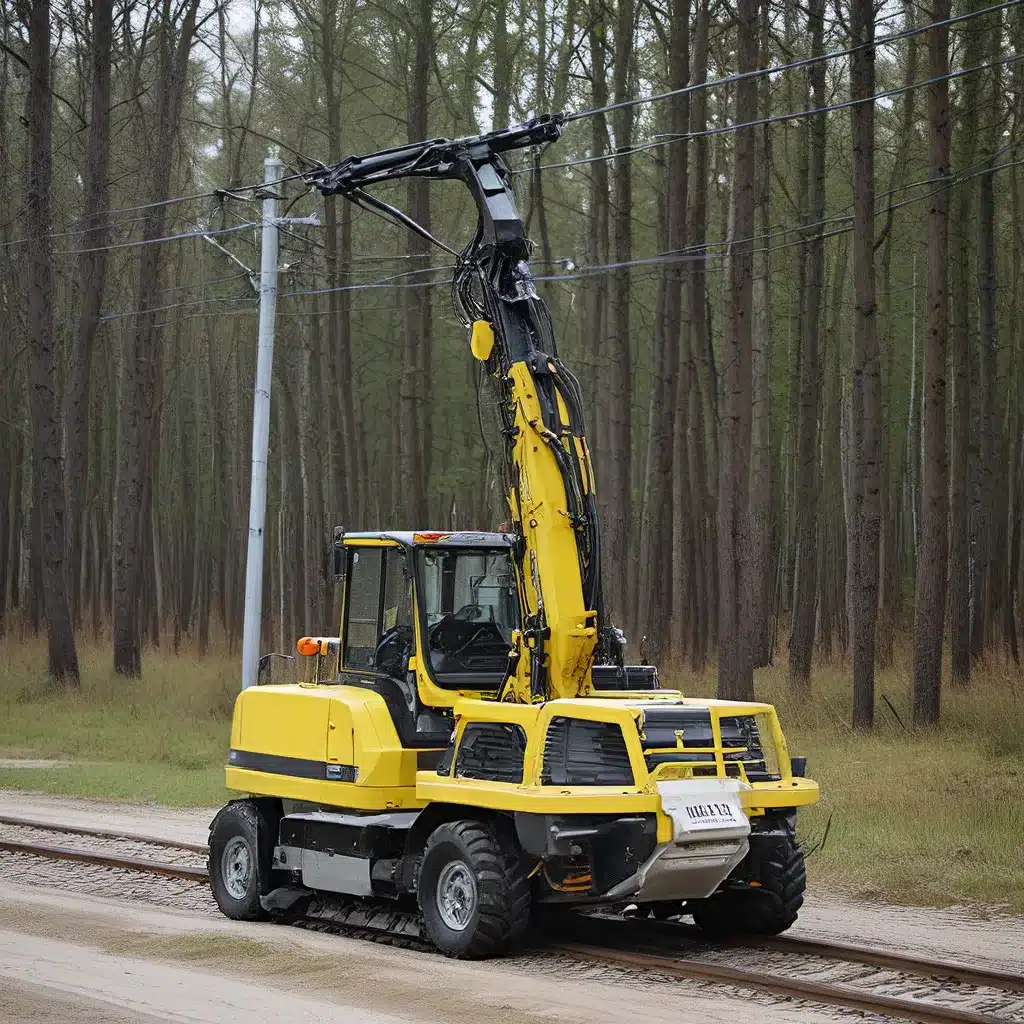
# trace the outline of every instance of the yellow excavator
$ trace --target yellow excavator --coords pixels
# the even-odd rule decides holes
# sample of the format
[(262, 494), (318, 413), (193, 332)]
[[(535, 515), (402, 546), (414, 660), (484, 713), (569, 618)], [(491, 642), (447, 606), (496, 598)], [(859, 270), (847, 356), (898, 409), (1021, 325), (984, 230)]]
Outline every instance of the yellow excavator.
[(210, 828), (210, 880), (218, 906), (230, 918), (321, 918), (364, 929), (419, 936), (453, 957), (498, 955), (516, 943), (543, 908), (617, 911), (666, 918), (690, 914), (700, 928), (714, 935), (776, 934), (793, 924), (802, 901), (806, 875), (795, 828), (796, 808), (818, 800), (818, 784), (804, 776), (805, 759), (791, 757), (772, 705), (691, 699), (660, 686), (656, 667), (624, 663), (625, 636), (607, 621), (602, 600), (599, 525), (579, 381), (558, 356), (552, 321), (529, 269), (530, 244), (516, 209), (503, 153), (556, 141), (565, 118), (549, 114), (512, 128), (460, 140), (437, 139), (342, 161), (309, 175), (320, 191), (388, 215), (431, 238), (413, 219), (366, 191), (376, 184), (412, 176), (459, 180), (469, 188), (479, 212), (475, 234), (458, 258), (452, 286), (456, 309), (469, 331), (472, 355), (484, 364), (500, 409), (510, 527), (508, 532), (334, 532), (334, 572), (344, 586), (339, 636), (302, 638), (297, 648), (317, 665), (305, 683), (249, 686), (236, 698), (225, 784), (240, 796), (219, 811)]

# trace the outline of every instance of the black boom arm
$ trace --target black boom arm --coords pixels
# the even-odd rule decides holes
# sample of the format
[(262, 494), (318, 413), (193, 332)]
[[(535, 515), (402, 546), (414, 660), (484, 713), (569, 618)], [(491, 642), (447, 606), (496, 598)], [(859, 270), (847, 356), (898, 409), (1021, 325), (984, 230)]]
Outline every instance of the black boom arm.
[[(480, 244), (496, 246), (508, 259), (519, 261), (527, 256), (527, 240), (506, 179), (507, 171), (501, 159), (501, 153), (551, 143), (560, 137), (564, 116), (557, 114), (535, 118), (523, 124), (482, 135), (453, 140), (437, 139), (405, 145), (366, 156), (351, 156), (332, 166), (311, 173), (307, 178), (325, 195), (339, 194), (358, 201), (367, 199), (365, 189), (373, 185), (408, 177), (463, 180), (470, 189), (478, 208), (480, 219)], [(411, 227), (417, 226), (394, 208), (389, 208)]]

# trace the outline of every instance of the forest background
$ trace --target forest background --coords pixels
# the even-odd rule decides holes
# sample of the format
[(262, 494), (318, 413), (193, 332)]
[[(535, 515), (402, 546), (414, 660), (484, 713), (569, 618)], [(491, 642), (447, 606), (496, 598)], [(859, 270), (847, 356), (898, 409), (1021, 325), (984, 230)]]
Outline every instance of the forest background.
[[(322, 223), (282, 228), (263, 611), (264, 649), (290, 650), (297, 635), (330, 632), (338, 614), (328, 551), (332, 528), (493, 528), (504, 519), (493, 412), (448, 299), (451, 259), (416, 235), (305, 189), (299, 173), (343, 156), (439, 135), (464, 136), (549, 111), (580, 112), (555, 146), (511, 159), (541, 291), (552, 307), (562, 356), (582, 379), (601, 504), (609, 611), (640, 651), (697, 692), (779, 700), (841, 788), (851, 759), (875, 766), (863, 804), (878, 799), (894, 770), (923, 781), (949, 757), (963, 770), (920, 816), (940, 819), (962, 795), (966, 820), (1009, 850), (1021, 811), (975, 800), (974, 780), (998, 774), (1024, 745), (1019, 687), (1024, 499), (1024, 277), (1020, 182), (1024, 80), (1024, 5), (951, 1), (587, 0), (156, 0), (0, 0), (0, 620), (8, 750), (172, 763), (186, 773), (219, 759), (241, 643), (263, 155), (276, 145), (287, 169), (276, 189), (290, 217), (317, 215)], [(468, 239), (474, 211), (458, 186), (414, 183), (379, 190), (457, 250)], [(961, 839), (942, 837), (943, 860), (976, 860)], [(182, 798), (165, 777), (146, 793)], [(904, 865), (905, 887), (921, 884), (917, 863)], [(941, 738), (918, 732), (946, 717)], [(894, 824), (879, 810), (878, 843)], [(878, 857), (870, 842), (848, 864)]]

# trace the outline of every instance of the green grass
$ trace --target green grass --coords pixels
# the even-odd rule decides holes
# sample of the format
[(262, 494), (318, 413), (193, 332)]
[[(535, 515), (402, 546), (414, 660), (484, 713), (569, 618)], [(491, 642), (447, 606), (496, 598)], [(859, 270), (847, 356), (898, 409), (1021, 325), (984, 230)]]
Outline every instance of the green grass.
[(108, 799), (117, 801), (152, 803), (173, 807), (216, 806), (224, 803), (229, 795), (223, 784), (222, 757), (215, 766), (191, 770), (166, 765), (117, 762), (25, 769), (0, 767), (0, 789), (6, 788), (64, 796)]
[[(901, 726), (882, 698), (887, 697), (905, 724), (910, 722), (911, 666), (901, 659), (877, 675), (876, 729), (867, 736), (850, 730), (850, 672), (843, 664), (818, 668), (809, 701), (789, 691), (784, 664), (757, 673), (757, 696), (777, 705), (792, 753), (809, 756), (808, 772), (823, 786), (821, 803), (801, 814), (801, 829), (810, 846), (820, 843), (828, 825), (827, 841), (808, 858), (812, 884), (859, 896), (920, 905), (972, 904), (1024, 913), (1024, 863), (1018, 855), (1024, 820), (1024, 701), (1018, 670), (997, 662), (980, 667), (969, 691), (944, 690), (942, 729), (915, 731)], [(109, 649), (82, 649), (83, 685), (79, 692), (50, 688), (45, 680), (45, 646), (0, 645), (0, 756), (69, 759), (73, 765), (29, 769), (0, 767), (0, 787), (179, 806), (210, 806), (224, 802), (223, 767), (239, 670), (235, 659), (145, 652), (143, 680), (122, 680), (111, 671)], [(713, 674), (678, 677), (684, 689), (694, 695), (713, 693)]]
[(210, 806), (223, 802), (228, 794), (223, 785), (223, 766), (229, 741), (231, 711), (238, 686), (239, 668), (231, 659), (198, 659), (147, 651), (141, 680), (126, 680), (113, 673), (109, 649), (81, 648), (82, 686), (79, 691), (48, 685), (45, 674), (45, 643), (31, 647), (0, 645), (0, 757), (35, 757), (73, 760), (76, 764), (41, 768), (0, 767), (0, 786), (64, 795), (162, 803), (173, 806)]

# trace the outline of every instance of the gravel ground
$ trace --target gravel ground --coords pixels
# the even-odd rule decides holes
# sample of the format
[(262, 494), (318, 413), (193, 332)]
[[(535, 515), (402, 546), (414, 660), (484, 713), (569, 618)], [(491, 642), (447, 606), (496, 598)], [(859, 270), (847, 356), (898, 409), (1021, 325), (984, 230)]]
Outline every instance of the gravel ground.
[[(909, 954), (955, 959), (962, 962), (1024, 972), (1024, 917), (993, 914), (974, 908), (931, 909), (849, 900), (835, 894), (810, 892), (801, 911), (799, 920), (788, 934), (798, 937), (839, 940), (892, 948)], [(0, 789), (0, 814), (51, 822), (129, 831), (150, 836), (200, 844), (207, 842), (208, 828), (217, 808), (182, 810), (150, 805), (118, 804), (29, 794)]]
[(14, 842), (55, 846), (122, 857), (131, 857), (166, 864), (205, 868), (207, 859), (205, 854), (132, 839), (84, 835), (47, 829), (0, 823), (0, 839)]
[(66, 798), (32, 794), (13, 790), (0, 790), (0, 814), (43, 822), (123, 831), (194, 844), (205, 844), (208, 839), (208, 828), (218, 808), (181, 809), (142, 804), (122, 804), (82, 798)]

